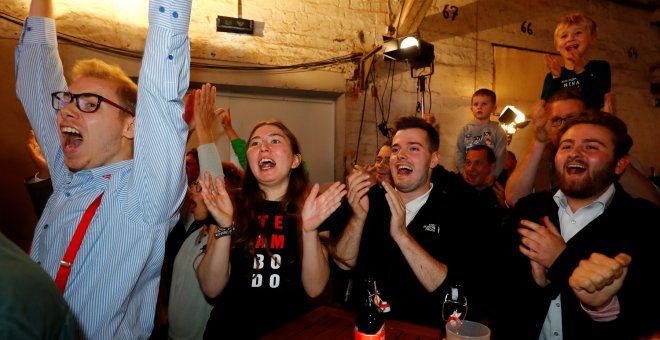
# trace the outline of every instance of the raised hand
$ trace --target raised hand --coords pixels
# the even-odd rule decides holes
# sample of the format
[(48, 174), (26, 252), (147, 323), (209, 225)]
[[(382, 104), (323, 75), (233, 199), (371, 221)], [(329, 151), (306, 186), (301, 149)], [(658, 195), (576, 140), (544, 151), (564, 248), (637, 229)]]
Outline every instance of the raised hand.
[(591, 309), (596, 310), (608, 304), (621, 288), (627, 274), (627, 269), (631, 262), (632, 258), (625, 253), (621, 253), (612, 258), (599, 253), (592, 253), (589, 259), (581, 261), (569, 278), (569, 284), (573, 290), (577, 298), (585, 305)]
[(520, 251), (531, 260), (536, 261), (544, 267), (549, 268), (566, 247), (565, 241), (559, 232), (555, 227), (547, 216), (542, 218), (541, 225), (528, 220), (520, 220), (520, 227), (516, 230), (522, 237), (519, 247)]
[(383, 186), (386, 191), (386, 199), (391, 212), (390, 231), (391, 237), (396, 241), (402, 234), (407, 233), (406, 222), (406, 211), (405, 206), (395, 189), (389, 184), (383, 181)]
[(546, 143), (549, 141), (550, 125), (550, 118), (548, 113), (544, 110), (545, 100), (538, 100), (533, 104), (532, 115), (532, 123), (534, 130), (536, 140), (541, 143)]
[(561, 75), (561, 66), (558, 60), (559, 59), (554, 58), (550, 55), (548, 54), (544, 54), (544, 62), (546, 66), (551, 73), (554, 79), (555, 78), (559, 78)]
[(206, 171), (204, 175), (204, 180), (200, 183), (202, 187), (202, 197), (209, 211), (212, 215), (217, 223), (222, 227), (229, 227), (233, 222), (233, 205), (224, 185), (223, 180), (219, 177), (215, 177), (215, 190), (213, 186), (210, 172)]
[(216, 116), (224, 112), (225, 110), (221, 108), (215, 109), (216, 92), (216, 88), (208, 83), (206, 83), (199, 89), (194, 91), (194, 111), (193, 118), (199, 140), (199, 144), (205, 144), (214, 142), (213, 133), (213, 122)]
[(601, 109), (601, 111), (610, 113), (615, 115), (614, 108), (615, 103), (614, 102), (615, 96), (613, 92), (609, 92), (604, 95), (604, 105)]
[(367, 194), (371, 186), (370, 176), (363, 171), (357, 164), (350, 176), (347, 179), (348, 194), (347, 198), (350, 205), (356, 218), (363, 221), (365, 220), (369, 209), (369, 202)]
[(370, 186), (377, 184), (376, 173), (377, 169), (375, 165), (371, 164), (365, 164), (364, 167), (360, 167), (359, 165), (355, 165), (352, 171), (355, 172), (361, 172), (365, 173), (369, 175), (369, 178)]
[(37, 166), (37, 176), (41, 179), (46, 179), (50, 178), (50, 174), (47, 162), (43, 154), (37, 141), (33, 130), (31, 129), (29, 132), (27, 141), (26, 142), (26, 147), (29, 155), (34, 164)]
[(233, 128), (231, 120), (231, 111), (228, 109), (221, 117), (221, 124), (225, 130), (229, 130), (229, 129), (233, 130)]
[(234, 129), (232, 125), (231, 116), (231, 110), (227, 109), (221, 117), (221, 123), (230, 141), (232, 141), (240, 138)]
[(335, 182), (326, 189), (323, 193), (319, 195), (319, 185), (315, 183), (305, 200), (301, 214), (302, 218), (303, 232), (309, 232), (317, 230), (320, 224), (326, 219), (340, 206), (342, 197), (347, 193), (344, 183)]

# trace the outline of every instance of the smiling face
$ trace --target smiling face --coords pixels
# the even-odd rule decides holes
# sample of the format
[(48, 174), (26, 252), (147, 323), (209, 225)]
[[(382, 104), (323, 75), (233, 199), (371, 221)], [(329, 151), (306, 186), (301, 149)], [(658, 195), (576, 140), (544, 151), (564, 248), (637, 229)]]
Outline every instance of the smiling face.
[(472, 97), (471, 104), (471, 111), (475, 119), (483, 121), (490, 120), (490, 117), (496, 109), (496, 105), (491, 97), (482, 95), (476, 95)]
[(255, 130), (248, 141), (247, 158), (250, 169), (257, 180), (260, 187), (264, 190), (269, 187), (287, 188), (290, 170), (299, 166), (301, 161), (301, 154), (293, 154), (290, 141), (282, 130), (276, 126), (272, 125), (262, 125)]
[(488, 162), (488, 155), (487, 150), (481, 149), (468, 149), (466, 155), (463, 176), (466, 182), (478, 189), (482, 189), (490, 185), (488, 180), (495, 168), (497, 164)]
[[(81, 112), (76, 106), (75, 101), (71, 101), (57, 112), (57, 121), (60, 133), (61, 144), (66, 165), (73, 171), (95, 168), (133, 158), (134, 117), (105, 102), (101, 103), (97, 111), (90, 113)], [(74, 81), (70, 86), (69, 91), (74, 94), (85, 93), (94, 93), (117, 103), (121, 103), (116, 92), (117, 85), (110, 81), (92, 77), (83, 77)]]
[(380, 149), (375, 160), (375, 164), (374, 165), (376, 169), (376, 181), (379, 183), (385, 181), (391, 184), (392, 183), (390, 173), (390, 165), (389, 167), (390, 156), (392, 152), (391, 146), (387, 145), (383, 145)]
[(564, 120), (575, 116), (585, 110), (585, 106), (583, 101), (576, 99), (569, 99), (565, 100), (558, 100), (546, 104), (545, 109), (548, 114), (551, 123), (549, 139), (556, 149), (559, 144), (559, 137), (560, 130), (563, 125)]
[(581, 123), (569, 128), (561, 137), (560, 145), (555, 157), (555, 171), (558, 179), (560, 188), (567, 196), (579, 199), (595, 199), (605, 191), (614, 180), (614, 176), (622, 173), (628, 164), (628, 158), (624, 157), (617, 162), (614, 155), (613, 133), (603, 126)]
[(572, 59), (572, 54), (576, 54), (580, 56), (584, 56), (592, 42), (593, 38), (589, 30), (584, 25), (576, 24), (571, 24), (569, 25), (558, 29), (555, 35), (555, 47), (564, 60)]
[(397, 131), (392, 140), (392, 152), (390, 158), (390, 168), (396, 189), (400, 192), (405, 203), (425, 193), (430, 187), (430, 178), (432, 169), (438, 164), (439, 156), (437, 151), (432, 152), (429, 145), (429, 141), (425, 131), (420, 128), (410, 128)]

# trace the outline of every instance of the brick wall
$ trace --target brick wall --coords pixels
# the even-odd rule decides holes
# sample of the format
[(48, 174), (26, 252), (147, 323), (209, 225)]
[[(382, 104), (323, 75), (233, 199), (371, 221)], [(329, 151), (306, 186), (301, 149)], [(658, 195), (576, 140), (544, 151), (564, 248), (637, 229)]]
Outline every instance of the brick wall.
[[(599, 24), (599, 40), (595, 43), (592, 58), (609, 60), (612, 67), (612, 80), (618, 114), (628, 122), (635, 141), (633, 152), (647, 175), (651, 166), (660, 167), (660, 153), (654, 151), (655, 132), (660, 125), (657, 121), (660, 110), (652, 106), (653, 98), (650, 92), (651, 67), (660, 65), (659, 28), (651, 23), (651, 12), (605, 1), (588, 0), (530, 1), (448, 1), (436, 0), (419, 27), (421, 37), (435, 45), (435, 72), (430, 78), (430, 103), (441, 133), (441, 164), (453, 169), (453, 149), (457, 132), (471, 116), (468, 107), (471, 94), (479, 87), (495, 88), (494, 73), (493, 44), (544, 52), (554, 52), (552, 36), (558, 17), (578, 9), (592, 16)], [(311, 62), (344, 55), (357, 51), (368, 51), (381, 44), (389, 23), (388, 0), (263, 0), (243, 1), (242, 17), (256, 21), (257, 32), (254, 36), (215, 32), (216, 15), (238, 16), (237, 2), (233, 0), (195, 1), (190, 34), (194, 60), (209, 63), (248, 65), (287, 65)], [(371, 90), (356, 95), (350, 91), (356, 64), (344, 64), (306, 72), (280, 73), (193, 69), (192, 81), (344, 93), (339, 101), (337, 128), (342, 145), (338, 148), (336, 176), (340, 178), (357, 155), (359, 163), (370, 161), (383, 138), (375, 126), (383, 120)], [(63, 0), (57, 2), (58, 29), (67, 34), (135, 52), (142, 51), (146, 29), (146, 0), (140, 2), (124, 0), (98, 2)], [(411, 78), (407, 66), (401, 62), (396, 65), (392, 77), (388, 80), (389, 63), (377, 57), (374, 83), (391, 123), (399, 116), (413, 113), (418, 99), (416, 80)], [(24, 18), (29, 4), (28, 0), (7, 0), (0, 4), (0, 12), (20, 19)], [(14, 42), (20, 33), (19, 26), (0, 18), (0, 38)], [(101, 54), (123, 65), (133, 75), (137, 75), (138, 60)], [(389, 0), (393, 11), (398, 16), (403, 0)], [(78, 55), (64, 55), (65, 69)], [(524, 22), (531, 25), (534, 34), (520, 31)], [(12, 65), (3, 64), (4, 74), (12, 74)], [(5, 59), (11, 60), (12, 50), (4, 50)], [(363, 128), (358, 151), (357, 144), (361, 121)], [(13, 93), (0, 95), (13, 101)], [(391, 96), (384, 85), (393, 86)], [(542, 78), (529, 81), (541, 83)], [(443, 14), (446, 4), (448, 17)]]

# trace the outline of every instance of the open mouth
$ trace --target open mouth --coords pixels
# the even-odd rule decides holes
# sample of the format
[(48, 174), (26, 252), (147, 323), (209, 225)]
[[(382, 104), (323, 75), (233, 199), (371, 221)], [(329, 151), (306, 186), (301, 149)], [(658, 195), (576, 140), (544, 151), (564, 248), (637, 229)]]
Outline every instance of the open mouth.
[(274, 168), (276, 164), (273, 160), (268, 158), (264, 158), (259, 161), (258, 165), (260, 169), (261, 170), (265, 170), (269, 169)]
[(578, 51), (579, 45), (580, 44), (570, 44), (572, 45), (567, 45), (566, 47), (566, 51), (569, 52), (573, 50)]
[(406, 165), (397, 165), (397, 174), (407, 175), (411, 173), (412, 173), (413, 169), (410, 166)]
[(64, 151), (70, 151), (75, 149), (79, 147), (83, 141), (83, 138), (80, 131), (72, 127), (62, 127), (61, 129), (62, 139), (62, 143)]
[(570, 175), (578, 175), (582, 174), (586, 172), (587, 168), (584, 164), (574, 163), (570, 163), (565, 166), (566, 170), (566, 173)]

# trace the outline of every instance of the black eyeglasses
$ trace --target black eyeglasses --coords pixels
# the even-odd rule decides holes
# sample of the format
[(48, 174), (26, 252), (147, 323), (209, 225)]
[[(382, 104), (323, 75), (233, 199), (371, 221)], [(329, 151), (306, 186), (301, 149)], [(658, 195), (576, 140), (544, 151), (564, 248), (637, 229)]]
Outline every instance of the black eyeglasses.
[(99, 95), (91, 93), (85, 93), (75, 94), (68, 92), (61, 91), (59, 92), (55, 92), (51, 94), (52, 98), (52, 105), (54, 109), (59, 111), (66, 105), (74, 101), (78, 109), (83, 112), (90, 113), (96, 112), (103, 101), (119, 109), (128, 113), (133, 116), (135, 116), (134, 112), (133, 112), (110, 100)]
[(563, 125), (566, 121), (571, 119), (575, 117), (576, 116), (572, 114), (564, 117), (554, 117), (551, 119), (551, 123), (552, 127), (558, 127)]

